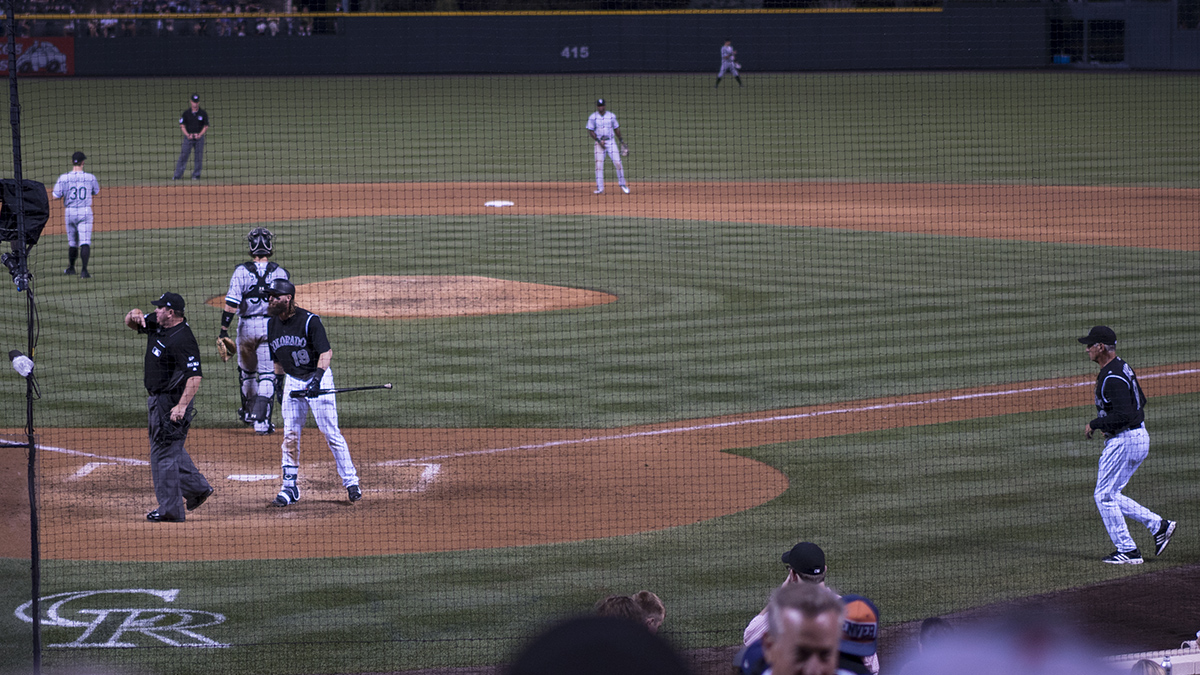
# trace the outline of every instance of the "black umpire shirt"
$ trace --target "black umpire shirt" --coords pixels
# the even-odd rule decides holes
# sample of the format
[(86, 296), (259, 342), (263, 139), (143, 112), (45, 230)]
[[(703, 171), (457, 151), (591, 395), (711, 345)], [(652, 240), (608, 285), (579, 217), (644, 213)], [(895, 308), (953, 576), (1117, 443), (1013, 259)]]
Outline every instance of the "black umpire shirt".
[(195, 134), (200, 132), (206, 127), (210, 125), (210, 119), (207, 113), (203, 108), (199, 108), (194, 114), (189, 107), (182, 114), (179, 123), (183, 125), (189, 134)]
[(171, 394), (177, 403), (184, 390), (186, 382), (190, 377), (201, 376), (200, 349), (188, 323), (184, 321), (170, 328), (160, 328), (155, 314), (147, 314), (145, 318), (146, 326), (137, 331), (148, 335), (148, 340), (145, 361), (144, 384), (150, 395)]
[(323, 324), (319, 316), (297, 306), (293, 315), (284, 322), (277, 317), (271, 317), (268, 324), (267, 336), (271, 360), (279, 364), (286, 374), (301, 380), (306, 380), (312, 376), (317, 367), (318, 356), (331, 349)]
[(1119, 357), (1115, 357), (1101, 369), (1098, 375), (1095, 390), (1095, 399), (1098, 416), (1090, 422), (1091, 428), (1111, 436), (1131, 428), (1140, 426), (1144, 421), (1144, 407), (1146, 399), (1139, 385), (1133, 369)]

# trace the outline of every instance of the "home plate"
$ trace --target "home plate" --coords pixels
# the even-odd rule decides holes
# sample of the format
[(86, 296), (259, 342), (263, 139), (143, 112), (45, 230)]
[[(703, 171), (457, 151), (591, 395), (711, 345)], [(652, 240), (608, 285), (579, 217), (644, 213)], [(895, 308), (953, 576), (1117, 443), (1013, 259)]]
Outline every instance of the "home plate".
[(276, 474), (235, 474), (227, 476), (228, 480), (247, 482), (253, 482), (277, 479), (280, 476)]
[(515, 202), (503, 200), (493, 200), (484, 203), (485, 207), (504, 207), (513, 206)]

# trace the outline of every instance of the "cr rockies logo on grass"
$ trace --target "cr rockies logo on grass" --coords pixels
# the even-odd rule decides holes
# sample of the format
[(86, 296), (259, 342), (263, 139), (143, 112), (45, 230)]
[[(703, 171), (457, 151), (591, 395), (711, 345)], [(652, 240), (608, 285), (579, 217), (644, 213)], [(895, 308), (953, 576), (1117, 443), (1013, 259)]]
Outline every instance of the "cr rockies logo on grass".
[[(60, 648), (130, 648), (156, 646), (221, 648), (231, 646), (206, 637), (199, 630), (223, 623), (227, 619), (220, 613), (160, 605), (175, 601), (181, 589), (160, 590), (150, 589), (116, 589), (58, 593), (39, 599), (44, 612), (40, 625), (76, 629), (80, 632), (72, 641), (45, 645)], [(31, 600), (17, 608), (13, 614), (22, 621), (32, 624)], [(134, 606), (116, 607), (110, 595), (136, 595), (136, 601), (122, 603)]]

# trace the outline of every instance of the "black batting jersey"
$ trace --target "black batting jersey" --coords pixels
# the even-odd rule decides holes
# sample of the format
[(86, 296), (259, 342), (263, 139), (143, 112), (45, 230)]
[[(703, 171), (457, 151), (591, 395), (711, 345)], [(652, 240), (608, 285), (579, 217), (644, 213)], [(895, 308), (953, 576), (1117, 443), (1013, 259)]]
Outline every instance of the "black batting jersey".
[(1131, 428), (1140, 426), (1144, 421), (1144, 408), (1146, 400), (1132, 368), (1119, 357), (1115, 357), (1098, 373), (1095, 391), (1095, 401), (1098, 415), (1090, 424), (1091, 428), (1111, 436)]
[(137, 332), (149, 335), (145, 357), (144, 384), (149, 395), (170, 394), (177, 400), (182, 395), (187, 380), (192, 377), (202, 376), (199, 347), (188, 323), (184, 321), (170, 328), (163, 328), (159, 325), (155, 314), (146, 314), (144, 328), (139, 328)]
[(305, 380), (312, 376), (317, 367), (318, 356), (331, 349), (321, 317), (297, 306), (294, 314), (285, 321), (272, 316), (268, 323), (267, 336), (271, 358), (273, 362), (280, 364), (285, 373), (295, 378)]

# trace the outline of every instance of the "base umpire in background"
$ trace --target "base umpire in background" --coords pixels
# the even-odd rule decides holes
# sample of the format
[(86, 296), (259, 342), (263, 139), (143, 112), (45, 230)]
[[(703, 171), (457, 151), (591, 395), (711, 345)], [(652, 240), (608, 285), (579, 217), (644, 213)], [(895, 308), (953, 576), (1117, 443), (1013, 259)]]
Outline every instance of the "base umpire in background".
[[(287, 270), (269, 259), (273, 254), (273, 233), (265, 227), (255, 227), (246, 237), (252, 259), (236, 267), (231, 277), (225, 300), (217, 344), (219, 357), (225, 362), (236, 350), (241, 404), (237, 414), (241, 422), (253, 425), (256, 432), (262, 435), (273, 433), (274, 426), (271, 420), (277, 380), (267, 344), (267, 332), (270, 283), (277, 279), (287, 280), (290, 276)], [(235, 314), (239, 317), (236, 345), (228, 332)]]
[(186, 438), (195, 412), (192, 402), (199, 389), (202, 377), (198, 343), (184, 317), (184, 299), (176, 293), (166, 292), (151, 304), (157, 307), (155, 313), (145, 314), (139, 309), (132, 309), (125, 315), (125, 324), (137, 332), (148, 336), (144, 370), (144, 383), (148, 393), (148, 421), (150, 445), (150, 466), (158, 506), (145, 516), (153, 522), (182, 522), (185, 518), (185, 507), (189, 511), (199, 507), (213, 493), (213, 489), (193, 463), (185, 447)]
[(177, 180), (181, 178), (185, 170), (189, 155), (194, 151), (195, 155), (192, 176), (192, 180), (200, 180), (206, 136), (209, 129), (211, 120), (207, 112), (199, 106), (199, 94), (192, 94), (190, 102), (190, 108), (184, 110), (179, 119), (180, 128), (183, 135), (180, 153), (175, 166), (173, 180)]
[(1100, 460), (1094, 498), (1107, 531), (1117, 550), (1102, 560), (1109, 564), (1141, 564), (1143, 559), (1130, 535), (1125, 518), (1129, 517), (1145, 525), (1154, 535), (1157, 555), (1162, 555), (1176, 528), (1176, 522), (1162, 517), (1121, 493), (1148, 454), (1149, 438), (1144, 422), (1144, 408), (1146, 400), (1133, 369), (1116, 354), (1116, 334), (1108, 326), (1094, 326), (1087, 335), (1077, 340), (1086, 346), (1089, 358), (1100, 366), (1095, 387), (1095, 403), (1098, 415), (1085, 426), (1085, 438), (1090, 439), (1097, 430), (1107, 437)]
[[(270, 320), (268, 324), (268, 344), (276, 375), (282, 378), (282, 417), (284, 425), (284, 436), (282, 446), (282, 488), (271, 505), (285, 508), (300, 499), (298, 480), (300, 438), (305, 421), (310, 410), (334, 457), (338, 474), (352, 504), (362, 498), (358, 477), (347, 443), (338, 426), (336, 394), (325, 392), (335, 386), (330, 368), (332, 352), (321, 317), (295, 305), (295, 287), (289, 280), (277, 279), (270, 286)], [(292, 392), (301, 392), (303, 396), (293, 397)]]

